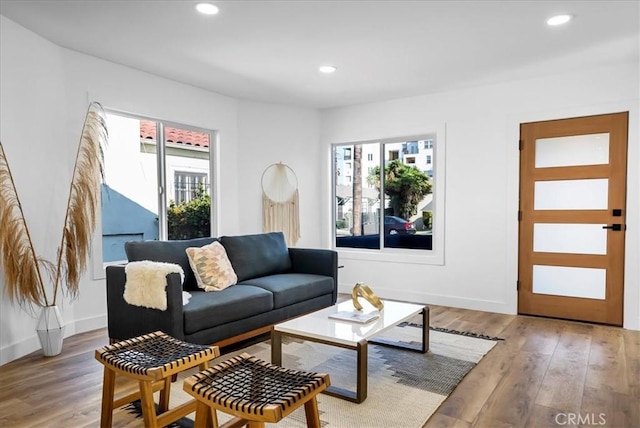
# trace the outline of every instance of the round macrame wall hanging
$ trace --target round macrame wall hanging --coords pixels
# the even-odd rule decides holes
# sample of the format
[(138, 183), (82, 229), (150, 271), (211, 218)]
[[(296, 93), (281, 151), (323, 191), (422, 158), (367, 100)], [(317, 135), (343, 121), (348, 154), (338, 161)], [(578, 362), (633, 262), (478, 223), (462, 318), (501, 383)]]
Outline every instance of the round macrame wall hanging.
[(277, 163), (269, 166), (264, 170), (261, 180), (263, 205), (263, 232), (283, 232), (286, 241), (289, 246), (294, 246), (300, 237), (299, 216), (299, 207), (298, 180), (296, 174), (288, 165), (281, 163)]

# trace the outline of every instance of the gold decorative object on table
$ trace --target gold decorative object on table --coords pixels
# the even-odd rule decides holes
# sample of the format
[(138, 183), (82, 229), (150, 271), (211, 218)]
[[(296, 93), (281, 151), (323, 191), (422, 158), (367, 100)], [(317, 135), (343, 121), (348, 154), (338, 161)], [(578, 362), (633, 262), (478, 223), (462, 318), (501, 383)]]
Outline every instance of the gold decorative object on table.
[(384, 304), (376, 295), (367, 284), (363, 283), (356, 283), (352, 291), (352, 299), (355, 310), (361, 311), (363, 308), (358, 300), (358, 296), (361, 296), (380, 311), (384, 308)]

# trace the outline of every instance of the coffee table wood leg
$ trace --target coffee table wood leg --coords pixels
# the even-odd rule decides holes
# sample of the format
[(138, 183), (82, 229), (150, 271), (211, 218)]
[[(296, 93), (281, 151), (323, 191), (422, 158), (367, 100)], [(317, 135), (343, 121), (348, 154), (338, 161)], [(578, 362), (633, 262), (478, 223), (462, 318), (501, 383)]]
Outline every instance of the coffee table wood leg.
[(412, 351), (416, 352), (427, 353), (429, 349), (429, 307), (425, 306), (423, 310), (421, 311), (423, 324), (422, 327), (422, 343), (420, 344), (396, 341), (383, 337), (374, 337), (369, 339), (369, 343), (390, 347)]
[[(294, 337), (298, 337), (304, 340), (336, 346), (342, 347), (356, 351), (357, 356), (356, 381), (356, 391), (349, 390), (331, 385), (326, 388), (322, 393), (350, 401), (356, 403), (361, 403), (367, 398), (368, 378), (368, 340), (359, 341), (355, 348), (351, 347), (343, 346), (320, 340), (316, 340), (303, 336), (291, 335)], [(271, 363), (277, 365), (282, 366), (282, 338), (283, 334), (274, 329), (271, 334)]]
[(357, 379), (356, 400), (357, 404), (363, 402), (367, 397), (367, 390), (368, 386), (367, 382), (368, 378), (368, 344), (366, 340), (363, 340), (357, 343)]
[(282, 334), (274, 329), (271, 333), (271, 363), (275, 365), (282, 366)]
[(429, 349), (429, 342), (430, 338), (429, 337), (430, 327), (429, 321), (430, 323), (430, 310), (428, 306), (425, 306), (422, 312), (423, 329), (422, 348), (422, 353), (426, 353)]

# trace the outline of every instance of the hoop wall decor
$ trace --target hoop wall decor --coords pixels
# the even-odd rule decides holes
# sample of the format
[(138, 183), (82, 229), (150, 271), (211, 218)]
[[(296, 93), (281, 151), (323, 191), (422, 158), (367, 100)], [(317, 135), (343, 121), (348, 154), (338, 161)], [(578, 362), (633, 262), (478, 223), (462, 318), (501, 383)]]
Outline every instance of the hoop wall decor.
[(286, 241), (289, 246), (294, 246), (300, 237), (299, 216), (299, 203), (298, 180), (294, 170), (284, 163), (280, 162), (268, 166), (264, 171), (261, 178), (261, 183), (263, 198), (263, 232), (283, 232)]

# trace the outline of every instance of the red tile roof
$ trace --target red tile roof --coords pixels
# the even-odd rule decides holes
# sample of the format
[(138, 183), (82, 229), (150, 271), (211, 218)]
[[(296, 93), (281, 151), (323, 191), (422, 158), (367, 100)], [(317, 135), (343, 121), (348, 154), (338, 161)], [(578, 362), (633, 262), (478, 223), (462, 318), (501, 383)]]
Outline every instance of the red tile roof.
[[(209, 147), (209, 134), (182, 129), (169, 127), (165, 127), (165, 142), (188, 145), (191, 146), (207, 148)], [(140, 123), (140, 138), (155, 140), (156, 138), (156, 122), (151, 121), (141, 120)]]

